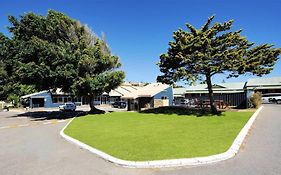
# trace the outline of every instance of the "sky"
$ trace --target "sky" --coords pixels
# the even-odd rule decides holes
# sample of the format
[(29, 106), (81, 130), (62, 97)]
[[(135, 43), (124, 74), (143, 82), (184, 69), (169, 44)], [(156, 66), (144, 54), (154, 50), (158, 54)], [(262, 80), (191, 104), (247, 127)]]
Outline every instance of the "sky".
[[(161, 54), (167, 52), (169, 41), (172, 41), (172, 36), (173, 32), (180, 28), (186, 30), (185, 24), (189, 23), (198, 28), (202, 26), (211, 15), (215, 15), (214, 22), (223, 22), (234, 19), (233, 30), (243, 29), (242, 35), (247, 37), (248, 40), (257, 44), (269, 43), (274, 45), (274, 47), (281, 47), (281, 29), (280, 16), (281, 0), (233, 0), (231, 1), (221, 0), (120, 0), (19, 0), (2, 0), (0, 8), (0, 32), (9, 35), (7, 29), (10, 24), (7, 19), (8, 14), (18, 17), (28, 12), (33, 12), (42, 15), (46, 15), (49, 9), (59, 11), (89, 26), (94, 32), (100, 36), (104, 32), (106, 35), (106, 40), (110, 47), (113, 54), (119, 56), (122, 64), (121, 69), (125, 71), (126, 75), (126, 81), (141, 82), (155, 82), (158, 75), (161, 75), (157, 63)], [(226, 74), (220, 74), (213, 77), (212, 81), (215, 83), (228, 82), (238, 82), (245, 81), (256, 76), (247, 74), (236, 78), (226, 79)], [(281, 76), (281, 60), (279, 60), (274, 69), (267, 77)], [(184, 84), (184, 81), (178, 84)]]

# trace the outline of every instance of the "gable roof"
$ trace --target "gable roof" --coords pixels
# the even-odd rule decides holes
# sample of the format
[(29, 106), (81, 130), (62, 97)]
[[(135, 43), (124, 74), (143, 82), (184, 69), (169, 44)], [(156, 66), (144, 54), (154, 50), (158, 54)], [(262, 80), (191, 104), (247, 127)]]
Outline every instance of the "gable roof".
[(142, 87), (141, 87), (135, 91), (126, 93), (122, 98), (129, 99), (135, 99), (141, 97), (152, 97), (161, 92), (165, 90), (170, 87), (170, 85), (159, 83), (152, 83)]
[[(245, 85), (245, 82), (234, 82), (232, 83), (219, 83), (213, 84), (213, 88), (214, 87), (217, 89), (243, 89)], [(198, 84), (200, 85), (190, 86), (185, 89), (187, 90), (203, 90), (207, 89), (207, 84)]]
[[(244, 92), (245, 82), (235, 82), (231, 83), (219, 83), (213, 84), (213, 92), (216, 93), (237, 93)], [(208, 93), (208, 91), (207, 84), (198, 84), (200, 85), (190, 86), (186, 88), (186, 93)]]
[(262, 77), (264, 78), (253, 78), (249, 79), (246, 85), (246, 87), (256, 87), (271, 86), (281, 86), (281, 77), (272, 77), (268, 78)]
[(19, 97), (22, 99), (29, 98), (30, 97), (39, 95), (44, 93), (48, 93), (50, 91), (47, 90), (43, 90), (45, 91), (42, 91), (30, 94)]
[(125, 94), (133, 92), (137, 90), (138, 90), (139, 87), (131, 85), (122, 85), (116, 88), (117, 89), (112, 90), (109, 92), (109, 96), (118, 96), (120, 97), (124, 95)]
[[(121, 85), (115, 89), (110, 91), (109, 93), (105, 93), (104, 91), (103, 95), (107, 95), (120, 97), (124, 95), (124, 94), (131, 93), (138, 90), (139, 89), (143, 87), (143, 86), (134, 85), (128, 84), (124, 84), (122, 85)], [(21, 97), (22, 99), (27, 98), (34, 96), (37, 96), (41, 94), (49, 92), (53, 95), (70, 95), (72, 94), (63, 92), (61, 88), (56, 88), (58, 89), (50, 90), (46, 90), (30, 94), (22, 96)]]

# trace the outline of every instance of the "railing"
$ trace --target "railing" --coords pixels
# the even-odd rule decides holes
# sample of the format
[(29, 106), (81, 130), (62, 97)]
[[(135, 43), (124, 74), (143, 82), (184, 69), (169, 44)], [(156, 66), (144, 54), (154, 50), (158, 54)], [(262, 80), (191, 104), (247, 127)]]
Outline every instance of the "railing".
[[(196, 107), (207, 108), (211, 106), (210, 100), (204, 100), (197, 102)], [(228, 108), (228, 104), (226, 103), (222, 100), (216, 100), (214, 101), (216, 106), (220, 109), (224, 109)]]

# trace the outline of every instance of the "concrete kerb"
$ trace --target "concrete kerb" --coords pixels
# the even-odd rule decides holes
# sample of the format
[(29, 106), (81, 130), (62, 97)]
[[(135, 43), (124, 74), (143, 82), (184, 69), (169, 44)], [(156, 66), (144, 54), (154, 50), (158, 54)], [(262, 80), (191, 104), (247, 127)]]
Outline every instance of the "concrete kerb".
[(188, 166), (201, 165), (219, 162), (222, 161), (229, 159), (235, 156), (238, 152), (240, 148), (240, 147), (248, 133), (251, 127), (258, 115), (261, 110), (262, 110), (263, 106), (261, 106), (251, 117), (246, 124), (242, 129), (236, 138), (231, 146), (227, 151), (223, 153), (210, 156), (202, 157), (189, 158), (179, 159), (164, 160), (148, 161), (132, 161), (122, 160), (114, 157), (104, 152), (94, 148), (71, 137), (65, 134), (64, 131), (67, 127), (75, 118), (71, 119), (64, 127), (60, 132), (60, 135), (65, 139), (71, 143), (76, 145), (81, 148), (85, 149), (97, 155), (105, 160), (124, 167), (135, 168), (156, 168), (173, 167)]

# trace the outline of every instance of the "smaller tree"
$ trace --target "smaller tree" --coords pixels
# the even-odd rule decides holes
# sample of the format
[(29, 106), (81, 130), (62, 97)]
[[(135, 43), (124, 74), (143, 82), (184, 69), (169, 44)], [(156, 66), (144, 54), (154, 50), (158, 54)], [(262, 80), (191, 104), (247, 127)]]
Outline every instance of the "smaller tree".
[(240, 35), (242, 30), (234, 31), (235, 32), (229, 31), (233, 23), (233, 19), (224, 23), (215, 23), (212, 27), (211, 24), (215, 16), (211, 16), (201, 29), (197, 29), (190, 24), (185, 24), (190, 31), (185, 31), (181, 29), (177, 30), (173, 35), (174, 40), (169, 43), (168, 52), (160, 56), (159, 68), (163, 75), (157, 77), (157, 81), (170, 84), (174, 82), (181, 80), (192, 82), (199, 80), (207, 83), (211, 108), (213, 113), (217, 113), (217, 109), (214, 100), (212, 82), (212, 77), (217, 74), (228, 74), (228, 77), (237, 77), (248, 72), (259, 76), (270, 73), (281, 52), (280, 48), (274, 49), (273, 45), (265, 44), (254, 46), (254, 43), (250, 43), (246, 38)]
[(90, 105), (91, 110), (90, 113), (100, 113), (104, 111), (97, 110), (94, 105), (93, 102), (94, 97), (102, 95), (103, 92), (108, 92), (113, 89), (117, 88), (123, 81), (125, 77), (124, 71), (116, 70), (120, 65), (119, 58), (111, 55), (108, 48), (104, 49), (108, 46), (104, 42), (98, 39), (95, 44), (87, 49), (82, 56), (82, 58), (79, 63), (78, 70), (78, 76), (74, 82), (75, 82), (71, 87), (73, 92), (77, 95), (87, 96), (89, 97)]

